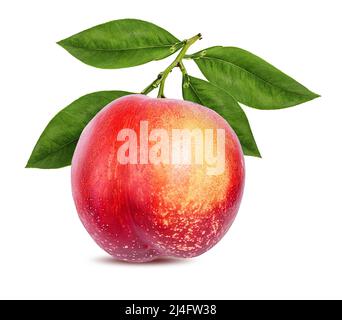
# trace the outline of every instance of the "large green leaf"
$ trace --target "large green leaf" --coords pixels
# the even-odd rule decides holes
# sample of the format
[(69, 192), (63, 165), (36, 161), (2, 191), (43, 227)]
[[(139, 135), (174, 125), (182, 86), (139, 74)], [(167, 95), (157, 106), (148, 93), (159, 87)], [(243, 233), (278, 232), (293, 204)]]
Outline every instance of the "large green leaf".
[(85, 63), (98, 68), (112, 69), (130, 67), (140, 65), (155, 60), (163, 59), (181, 48), (182, 42), (167, 31), (149, 22), (133, 19), (122, 19), (113, 21), (99, 25), (81, 32), (59, 42), (59, 44), (75, 57)]
[(248, 106), (260, 109), (276, 109), (290, 107), (313, 99), (320, 96), (312, 92), (296, 81), (262, 59), (249, 52), (239, 48), (233, 47), (224, 47), (218, 46), (203, 50), (190, 56), (195, 61), (202, 72), (209, 81), (218, 86), (224, 89), (239, 101)]
[(49, 123), (41, 135), (34, 148), (26, 167), (29, 168), (36, 168), (47, 169), (58, 168), (70, 165), (77, 142), (81, 133), (90, 120), (105, 106), (112, 101), (120, 97), (131, 94), (132, 93), (121, 91), (104, 91), (93, 93), (83, 96), (66, 107), (58, 113)]
[(240, 141), (244, 154), (252, 156), (261, 157), (255, 141), (247, 118), (244, 112), (235, 99), (224, 90), (204, 80), (186, 75), (183, 78), (183, 98), (186, 100), (192, 101), (207, 107), (215, 111), (225, 119), (226, 119), (237, 135)]

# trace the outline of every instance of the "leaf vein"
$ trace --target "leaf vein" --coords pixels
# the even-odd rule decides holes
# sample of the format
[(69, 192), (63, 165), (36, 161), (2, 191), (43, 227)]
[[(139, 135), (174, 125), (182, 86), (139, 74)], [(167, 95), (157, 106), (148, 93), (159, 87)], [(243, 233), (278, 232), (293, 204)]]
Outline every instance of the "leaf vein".
[(119, 52), (124, 51), (143, 50), (148, 49), (165, 48), (174, 46), (178, 44), (180, 44), (180, 42), (178, 43), (172, 44), (168, 44), (157, 46), (140, 47), (132, 48), (113, 49), (101, 48), (92, 48), (78, 45), (78, 46), (71, 44), (66, 43), (66, 44), (61, 43), (62, 46), (71, 47), (78, 49), (80, 49), (92, 51), (101, 51), (114, 52), (118, 51)]

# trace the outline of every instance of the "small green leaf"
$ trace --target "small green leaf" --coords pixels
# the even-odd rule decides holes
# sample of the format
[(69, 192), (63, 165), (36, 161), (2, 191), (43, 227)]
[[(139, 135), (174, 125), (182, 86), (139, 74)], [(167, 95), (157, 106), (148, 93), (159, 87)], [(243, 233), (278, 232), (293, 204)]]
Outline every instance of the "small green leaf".
[(155, 60), (159, 60), (167, 57), (177, 51), (182, 47), (182, 42), (167, 31), (151, 23), (145, 21), (133, 19), (121, 19), (102, 24), (86, 30), (72, 36), (57, 43), (60, 45), (76, 58), (87, 64), (98, 68), (111, 69), (131, 67), (139, 65)]
[(228, 92), (236, 99), (245, 105), (259, 109), (277, 109), (289, 107), (311, 100), (319, 96), (308, 89), (267, 62), (253, 54), (240, 48), (232, 47), (224, 47), (218, 46), (203, 50), (190, 56), (196, 63), (206, 78), (212, 83), (224, 89)]
[(206, 81), (186, 75), (183, 78), (183, 98), (210, 108), (222, 116), (230, 125), (237, 135), (240, 141), (244, 154), (250, 156), (261, 157), (255, 141), (247, 118), (244, 112), (235, 99), (225, 91)]
[(58, 113), (49, 123), (41, 135), (34, 148), (26, 167), (29, 168), (37, 168), (46, 169), (59, 168), (70, 165), (75, 148), (81, 133), (90, 120), (104, 107), (112, 101), (120, 97), (131, 94), (132, 93), (121, 91), (103, 91), (101, 92), (96, 92), (83, 96), (66, 107)]

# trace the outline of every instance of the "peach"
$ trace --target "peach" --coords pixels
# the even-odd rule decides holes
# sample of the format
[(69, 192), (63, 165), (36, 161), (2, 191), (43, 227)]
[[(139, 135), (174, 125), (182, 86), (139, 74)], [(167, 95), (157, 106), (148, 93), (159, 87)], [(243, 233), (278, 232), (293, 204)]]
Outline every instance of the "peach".
[(142, 95), (131, 95), (115, 100), (98, 113), (86, 127), (80, 137), (72, 162), (72, 184), (73, 196), (80, 219), (89, 233), (99, 246), (117, 259), (133, 262), (145, 262), (161, 257), (178, 257), (187, 258), (200, 255), (215, 245), (224, 235), (231, 225), (237, 213), (242, 196), (244, 184), (244, 159), (238, 138), (227, 122), (219, 115), (207, 107), (186, 101), (167, 99), (155, 99)]

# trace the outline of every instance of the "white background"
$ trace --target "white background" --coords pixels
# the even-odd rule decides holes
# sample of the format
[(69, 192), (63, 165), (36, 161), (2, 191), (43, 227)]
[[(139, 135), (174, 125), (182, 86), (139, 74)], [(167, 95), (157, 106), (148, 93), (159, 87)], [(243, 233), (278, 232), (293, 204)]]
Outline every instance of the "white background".
[[(340, 1), (174, 1), (13, 1), (0, 1), (0, 52), (1, 102), (0, 133), (1, 144), (0, 171), (0, 298), (98, 298), (123, 299), (146, 298), (259, 299), (342, 298), (342, 216), (341, 87), (342, 55), (341, 34), (342, 26)], [(218, 245), (204, 255), (191, 260), (134, 265), (114, 261), (92, 241), (78, 219), (71, 196), (70, 183), (70, 168), (55, 170), (23, 169), (37, 139), (47, 123), (56, 112), (81, 95), (94, 91), (115, 89), (140, 91), (169, 63), (170, 59), (134, 68), (117, 70), (100, 70), (82, 64), (54, 43), (86, 28), (111, 20), (128, 17), (148, 20), (165, 28), (181, 39), (202, 33), (204, 38), (192, 48), (192, 52), (214, 45), (231, 45), (241, 47), (261, 56), (323, 97), (293, 108), (276, 111), (262, 111), (245, 108), (264, 159), (246, 158), (247, 177), (244, 198), (237, 218), (230, 231)], [(180, 74), (175, 70), (167, 82), (166, 96), (180, 97)], [(193, 75), (200, 76), (192, 62), (186, 64)]]

